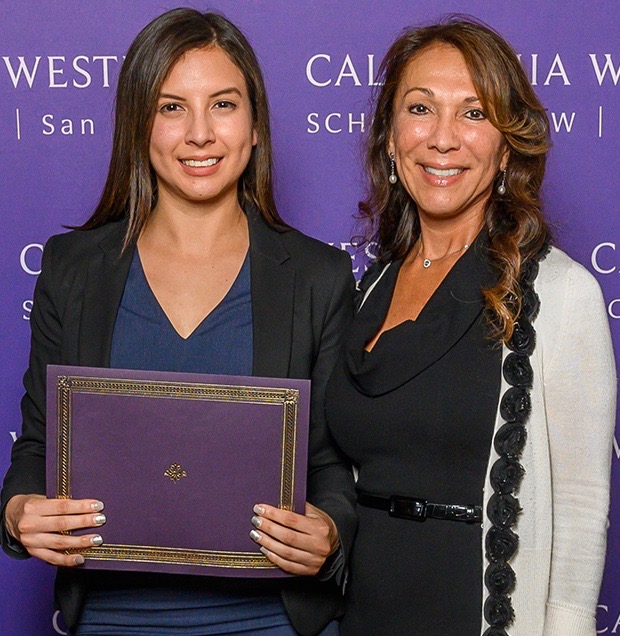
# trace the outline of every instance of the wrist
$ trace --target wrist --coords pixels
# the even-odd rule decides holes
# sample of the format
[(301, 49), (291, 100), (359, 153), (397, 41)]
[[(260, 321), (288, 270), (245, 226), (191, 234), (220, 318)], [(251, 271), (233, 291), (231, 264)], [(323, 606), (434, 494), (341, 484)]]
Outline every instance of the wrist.
[(334, 554), (338, 550), (340, 546), (340, 542), (338, 530), (336, 525), (331, 516), (324, 511), (317, 508), (317, 513), (325, 522), (329, 528), (328, 533), (328, 540), (330, 545), (330, 549), (328, 557)]
[(32, 498), (40, 497), (40, 495), (28, 494), (22, 494), (18, 495), (15, 495), (8, 501), (4, 510), (4, 523), (7, 533), (14, 539), (18, 541), (20, 540), (20, 533), (18, 528), (19, 522), (23, 514), (25, 504)]

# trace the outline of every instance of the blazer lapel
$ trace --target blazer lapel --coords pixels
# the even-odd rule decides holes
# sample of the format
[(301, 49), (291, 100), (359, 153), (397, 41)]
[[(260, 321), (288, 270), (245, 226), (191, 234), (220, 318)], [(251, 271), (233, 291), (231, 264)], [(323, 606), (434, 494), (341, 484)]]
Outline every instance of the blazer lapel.
[(253, 375), (267, 377), (287, 377), (289, 369), (292, 341), (295, 282), (295, 273), (291, 264), (290, 255), (283, 244), (279, 232), (269, 227), (256, 210), (247, 211), (250, 235), (250, 256), (253, 332)]
[(79, 334), (79, 365), (109, 367), (111, 346), (115, 322), (135, 248), (130, 246), (121, 255), (121, 250), (126, 224), (120, 221), (107, 236), (99, 244), (100, 251), (89, 259), (86, 282), (84, 292)]
[[(250, 255), (253, 332), (253, 373), (258, 376), (269, 377), (287, 377), (291, 353), (295, 283), (295, 274), (290, 262), (290, 255), (284, 246), (277, 231), (270, 228), (255, 209), (247, 213), (250, 233)], [(82, 307), (79, 336), (79, 365), (109, 367), (111, 345), (115, 322), (135, 248), (131, 247), (120, 254), (126, 224), (118, 223), (111, 233), (99, 243), (100, 252), (92, 256), (89, 262)]]

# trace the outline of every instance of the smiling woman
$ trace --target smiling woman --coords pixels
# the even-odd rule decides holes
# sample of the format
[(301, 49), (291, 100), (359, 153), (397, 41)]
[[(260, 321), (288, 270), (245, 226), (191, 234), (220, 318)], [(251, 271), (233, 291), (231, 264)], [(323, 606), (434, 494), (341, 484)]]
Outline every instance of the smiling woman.
[(225, 199), (237, 201), (237, 184), (249, 161), (253, 147), (257, 142), (257, 136), (253, 127), (252, 110), (243, 75), (227, 54), (218, 48), (190, 50), (174, 67), (162, 85), (150, 140), (150, 162), (157, 176), (160, 210), (171, 199), (193, 201), (220, 205)]
[[(146, 277), (154, 294), (177, 332), (186, 339), (223, 299), (238, 275), (248, 249), (247, 221), (238, 201), (238, 184), (248, 164), (257, 139), (248, 92), (243, 74), (219, 46), (189, 50), (173, 67), (161, 86), (150, 138), (149, 156), (157, 187), (157, 203), (138, 241), (140, 256)], [(210, 233), (212, 240), (206, 249), (203, 240), (193, 245), (188, 239), (171, 235), (208, 214), (214, 225)], [(198, 276), (187, 277), (183, 274), (192, 268)], [(208, 286), (203, 283), (209, 278), (213, 279)]]
[(587, 271), (550, 244), (550, 233), (542, 215), (539, 195), (549, 143), (547, 118), (513, 50), (497, 33), (473, 20), (454, 18), (438, 24), (406, 30), (384, 57), (367, 155), (369, 194), (360, 206), (378, 243), (378, 259), (360, 283), (359, 311), (343, 356), (331, 377), (326, 396), (326, 414), (335, 439), (357, 467), (359, 527), (350, 563), (351, 575), (341, 634), (452, 636), (595, 636), (595, 611), (604, 562), (611, 448), (615, 418), (615, 368), (605, 309), (597, 283)]
[(463, 212), (474, 220), (469, 244), (477, 230), (484, 206), (489, 197), (497, 171), (505, 169), (508, 161), (508, 148), (500, 132), (491, 124), (483, 110), (464, 58), (458, 49), (448, 45), (437, 44), (423, 51), (407, 66), (394, 102), (394, 119), (388, 149), (394, 157), (398, 173), (404, 186), (416, 202), (422, 224), (428, 215), (439, 215), (445, 220)]
[[(322, 408), (324, 389), (352, 312), (353, 281), (350, 256), (290, 229), (278, 215), (272, 191), (272, 157), (267, 100), (260, 68), (250, 44), (234, 25), (218, 14), (179, 9), (165, 13), (144, 28), (129, 49), (119, 77), (114, 140), (108, 176), (99, 206), (80, 229), (50, 239), (45, 248), (31, 316), (32, 346), (23, 405), (22, 434), (16, 441), (2, 493), (2, 545), (7, 553), (19, 559), (31, 555), (60, 567), (55, 592), (72, 636), (95, 634), (194, 634), (247, 633), (278, 635), (336, 633), (332, 620), (342, 610), (339, 583), (357, 522), (350, 496), (345, 492), (353, 477), (328, 436)], [(308, 502), (303, 513), (286, 512), (259, 500), (248, 514), (248, 533), (262, 553), (284, 571), (304, 578), (244, 581), (161, 574), (79, 570), (85, 559), (78, 551), (105, 543), (106, 503), (97, 499), (63, 500), (45, 499), (45, 372), (49, 363), (87, 366), (312, 379), (312, 400), (308, 466)], [(61, 534), (81, 527), (89, 532), (80, 536)], [(115, 435), (115, 421), (102, 434)]]

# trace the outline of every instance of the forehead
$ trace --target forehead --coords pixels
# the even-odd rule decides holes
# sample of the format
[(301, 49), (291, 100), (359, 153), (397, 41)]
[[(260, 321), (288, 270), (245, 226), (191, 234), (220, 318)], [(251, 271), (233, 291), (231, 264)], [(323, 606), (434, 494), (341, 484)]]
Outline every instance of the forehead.
[(217, 46), (211, 46), (207, 48), (193, 49), (186, 52), (172, 67), (162, 85), (162, 89), (173, 86), (184, 87), (190, 90), (206, 87), (216, 89), (222, 87), (234, 87), (245, 91), (245, 79), (240, 69), (222, 49)]
[(446, 43), (433, 43), (420, 51), (409, 60), (404, 69), (400, 80), (397, 93), (403, 93), (413, 88), (424, 88), (434, 92), (441, 91), (450, 91), (455, 93), (467, 93), (467, 97), (476, 96), (477, 92), (463, 54), (455, 47)]

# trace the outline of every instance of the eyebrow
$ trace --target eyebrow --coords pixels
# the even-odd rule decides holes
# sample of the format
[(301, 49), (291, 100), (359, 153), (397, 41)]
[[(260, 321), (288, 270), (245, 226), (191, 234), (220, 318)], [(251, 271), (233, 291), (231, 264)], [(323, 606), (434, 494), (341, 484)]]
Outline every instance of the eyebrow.
[[(403, 98), (407, 96), (409, 93), (417, 91), (422, 93), (430, 97), (434, 97), (435, 96), (434, 92), (430, 89), (423, 87), (411, 87), (404, 93)], [(464, 99), (463, 102), (468, 104), (471, 103), (480, 102), (480, 99), (476, 96), (471, 96)]]
[(426, 88), (420, 87), (411, 87), (404, 93), (403, 97), (406, 97), (409, 93), (417, 91), (421, 92), (431, 97), (435, 95), (434, 94), (432, 90)]
[[(210, 95), (210, 98), (216, 98), (222, 95), (233, 93), (239, 95), (237, 96), (242, 97), (242, 93), (238, 88), (234, 87), (229, 87), (218, 91)], [(177, 101), (187, 101), (184, 97), (170, 93), (160, 93), (159, 99), (173, 99)]]
[(225, 94), (234, 93), (238, 95), (239, 97), (243, 97), (241, 92), (238, 88), (234, 87), (229, 87), (216, 92), (211, 95), (212, 98), (220, 96)]

